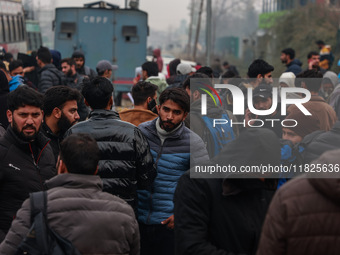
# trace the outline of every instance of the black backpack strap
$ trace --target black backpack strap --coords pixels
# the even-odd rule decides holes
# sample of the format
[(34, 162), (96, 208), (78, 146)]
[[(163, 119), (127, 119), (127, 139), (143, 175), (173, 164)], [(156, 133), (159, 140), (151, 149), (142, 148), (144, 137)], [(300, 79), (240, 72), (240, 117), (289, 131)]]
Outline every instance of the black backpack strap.
[(42, 254), (48, 254), (49, 246), (48, 248), (49, 239), (48, 241), (47, 220), (47, 195), (46, 191), (39, 191), (41, 192), (30, 193), (31, 211), (31, 222), (35, 224), (35, 235), (37, 243), (39, 246), (42, 252)]

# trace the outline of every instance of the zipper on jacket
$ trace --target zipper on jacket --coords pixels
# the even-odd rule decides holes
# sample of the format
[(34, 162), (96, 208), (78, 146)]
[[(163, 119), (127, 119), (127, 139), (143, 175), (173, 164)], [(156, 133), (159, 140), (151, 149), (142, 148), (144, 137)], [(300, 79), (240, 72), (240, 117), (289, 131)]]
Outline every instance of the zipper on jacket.
[(40, 182), (42, 187), (42, 190), (44, 190), (44, 187), (41, 174), (40, 172), (40, 168), (38, 164), (41, 157), (42, 153), (49, 143), (51, 141), (48, 141), (45, 146), (44, 146), (40, 152), (38, 157), (37, 160), (35, 160), (33, 151), (31, 145), (31, 143), (29, 143), (29, 146), (33, 162), (33, 163), (37, 170), (40, 178)]
[[(149, 198), (149, 212), (148, 214), (146, 223), (148, 224), (149, 223), (152, 211), (152, 201), (154, 189), (154, 184), (151, 186), (151, 190)], [(163, 148), (164, 147), (165, 139), (163, 143), (164, 144), (162, 144), (159, 152), (156, 159), (155, 164), (154, 162), (154, 167), (156, 170), (157, 172), (157, 168), (158, 162), (162, 154)]]

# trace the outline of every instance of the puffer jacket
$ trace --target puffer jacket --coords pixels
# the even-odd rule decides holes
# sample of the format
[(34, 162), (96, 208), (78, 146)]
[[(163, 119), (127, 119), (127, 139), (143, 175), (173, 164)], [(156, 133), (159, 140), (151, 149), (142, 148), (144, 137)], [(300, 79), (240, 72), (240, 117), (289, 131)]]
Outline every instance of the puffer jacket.
[[(159, 224), (173, 214), (173, 196), (179, 179), (190, 167), (190, 163), (195, 164), (201, 164), (206, 163), (209, 159), (205, 146), (201, 138), (182, 124), (180, 128), (173, 133), (171, 137), (167, 137), (162, 145), (161, 141), (157, 133), (156, 124), (157, 119), (140, 124), (139, 127), (150, 143), (151, 152), (157, 168), (157, 176), (150, 190), (138, 191), (139, 202), (138, 203), (138, 220), (145, 224)], [(195, 146), (196, 150), (190, 155), (190, 144)]]
[(117, 112), (105, 110), (95, 110), (90, 113), (89, 119), (75, 125), (68, 130), (65, 136), (75, 133), (88, 133), (97, 141), (101, 154), (99, 164), (98, 175), (102, 178), (104, 186), (103, 190), (114, 195), (116, 195), (128, 202), (135, 210), (137, 206), (137, 189), (144, 189), (150, 186), (156, 175), (156, 171), (153, 165), (153, 159), (150, 153), (149, 146), (147, 141), (139, 129), (135, 126), (127, 122), (121, 121)]
[[(24, 200), (28, 197), (30, 192), (40, 191), (44, 189), (43, 182), (56, 175), (54, 156), (51, 148), (49, 144), (49, 140), (39, 132), (35, 143), (37, 150), (36, 156), (33, 155), (33, 149), (34, 147), (32, 143), (25, 142), (18, 138), (10, 126), (7, 131), (0, 139), (0, 223), (0, 232), (7, 233), (8, 229), (9, 229), (17, 211), (21, 206)], [(0, 240), (4, 239), (0, 236)]]
[[(48, 223), (50, 227), (61, 236), (70, 240), (82, 255), (91, 254), (139, 254), (139, 234), (138, 225), (131, 207), (124, 201), (115, 196), (102, 191), (102, 181), (98, 176), (94, 176), (75, 174), (60, 174), (47, 182), (47, 213)], [(7, 236), (0, 246), (0, 254), (8, 255), (15, 254), (17, 247), (28, 232), (30, 227), (30, 201), (28, 198), (19, 211)]]
[[(260, 255), (279, 255), (283, 254), (296, 255), (304, 255), (323, 254), (334, 255), (339, 254), (340, 246), (340, 206), (339, 202), (340, 198), (340, 188), (339, 173), (335, 173), (332, 178), (318, 178), (308, 179), (307, 177), (294, 179), (288, 182), (277, 191), (271, 203), (265, 220), (257, 254)], [(340, 161), (340, 150), (334, 150), (326, 153), (312, 163), (319, 164), (325, 164), (339, 167)]]
[(56, 68), (53, 64), (47, 64), (38, 72), (39, 76), (38, 92), (45, 93), (47, 89), (51, 88), (49, 87), (60, 85), (64, 85), (65, 81), (65, 77), (63, 73)]

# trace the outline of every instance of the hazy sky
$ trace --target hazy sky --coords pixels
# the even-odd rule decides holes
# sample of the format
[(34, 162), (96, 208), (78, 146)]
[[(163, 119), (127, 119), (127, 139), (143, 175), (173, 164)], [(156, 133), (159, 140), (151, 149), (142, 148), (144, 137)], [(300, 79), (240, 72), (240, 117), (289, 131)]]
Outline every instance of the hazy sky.
[[(161, 30), (166, 30), (170, 25), (173, 27), (178, 27), (182, 19), (186, 19), (189, 24), (189, 12), (188, 7), (190, 0), (140, 0), (139, 8), (144, 11), (148, 13), (148, 18), (149, 26), (154, 29)], [(86, 1), (80, 0), (57, 0), (56, 7), (77, 6), (81, 6), (85, 3), (95, 2), (98, 0), (90, 0)], [(125, 4), (125, 0), (106, 0), (106, 2), (116, 4), (123, 8)], [(40, 0), (40, 2), (42, 5), (45, 1)]]

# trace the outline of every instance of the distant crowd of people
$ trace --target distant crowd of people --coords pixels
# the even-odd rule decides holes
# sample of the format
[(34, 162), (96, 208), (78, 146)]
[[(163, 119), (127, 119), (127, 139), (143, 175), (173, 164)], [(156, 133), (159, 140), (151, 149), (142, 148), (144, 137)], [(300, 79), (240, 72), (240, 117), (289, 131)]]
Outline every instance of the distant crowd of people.
[[(241, 77), (236, 67), (227, 62), (210, 66), (193, 66), (175, 58), (168, 66), (168, 76), (162, 75), (163, 63), (160, 50), (154, 51), (153, 61), (147, 61), (137, 68), (131, 92), (133, 108), (116, 112), (112, 73), (118, 67), (105, 60), (98, 61), (95, 71), (85, 65), (85, 55), (77, 50), (68, 58), (61, 59), (59, 52), (41, 46), (36, 53), (37, 67), (24, 67), (22, 61), (6, 58), (0, 64), (0, 254), (28, 253), (27, 246), (33, 238), (39, 247), (39, 232), (34, 222), (32, 193), (46, 190), (45, 214), (48, 226), (55, 232), (72, 243), (79, 254), (140, 254), (144, 255), (205, 254), (337, 254), (340, 234), (337, 222), (340, 218), (339, 212), (340, 132), (340, 81), (338, 75), (329, 70), (335, 58), (324, 42), (318, 41), (320, 53), (313, 51), (308, 54), (308, 66), (304, 71), (292, 48), (283, 49), (280, 57), (287, 69), (276, 82), (271, 75), (275, 68), (260, 58), (250, 63), (246, 77)], [(236, 166), (264, 164), (275, 166), (288, 164), (299, 167), (311, 164), (324, 166), (328, 169), (338, 169), (331, 178), (309, 178), (308, 174), (300, 176), (239, 176), (223, 175), (216, 178), (192, 178), (190, 168), (194, 166), (225, 164)], [(281, 108), (287, 99), (304, 101), (308, 93), (311, 97), (303, 103)], [(276, 97), (275, 90), (284, 92), (286, 88), (301, 88)], [(235, 113), (236, 103), (241, 103), (244, 114)], [(234, 85), (229, 89), (223, 87), (215, 88), (215, 84)], [(235, 91), (242, 93), (244, 97), (237, 97)], [(36, 78), (27, 74), (37, 73)], [(266, 111), (266, 115), (256, 114)], [(306, 115), (302, 108), (311, 114)]]

